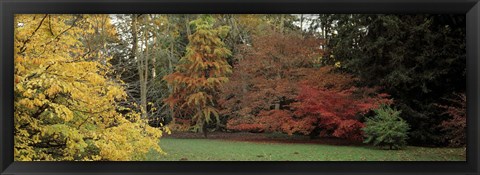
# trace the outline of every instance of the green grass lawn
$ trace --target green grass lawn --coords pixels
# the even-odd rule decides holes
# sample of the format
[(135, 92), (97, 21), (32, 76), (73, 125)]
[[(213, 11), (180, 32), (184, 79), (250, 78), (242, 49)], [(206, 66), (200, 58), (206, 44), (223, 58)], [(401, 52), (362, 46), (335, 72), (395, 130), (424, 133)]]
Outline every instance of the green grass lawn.
[(265, 143), (244, 142), (223, 140), (203, 139), (189, 139), (167, 138), (162, 138), (160, 144), (162, 148), (169, 155), (161, 155), (150, 153), (147, 160), (176, 161), (182, 160), (197, 161), (272, 161), (465, 161), (464, 148), (436, 148), (414, 147), (410, 146), (402, 150), (384, 150), (369, 146), (343, 146), (312, 144)]

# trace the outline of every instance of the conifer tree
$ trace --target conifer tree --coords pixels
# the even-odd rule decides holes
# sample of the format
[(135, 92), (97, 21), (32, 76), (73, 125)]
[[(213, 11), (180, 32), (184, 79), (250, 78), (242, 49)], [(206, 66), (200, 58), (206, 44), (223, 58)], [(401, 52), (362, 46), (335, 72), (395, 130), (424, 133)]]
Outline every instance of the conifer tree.
[(381, 107), (375, 110), (376, 116), (371, 118), (367, 118), (365, 124), (365, 128), (361, 128), (364, 131), (365, 137), (364, 143), (372, 143), (376, 146), (389, 146), (389, 149), (399, 149), (406, 145), (407, 135), (410, 128), (407, 122), (400, 117), (401, 111), (393, 109), (386, 105), (382, 105)]
[(189, 43), (186, 49), (187, 51), (185, 56), (181, 58), (179, 65), (177, 65), (175, 72), (164, 77), (165, 81), (172, 86), (173, 90), (169, 97), (165, 101), (177, 114), (186, 115), (190, 117), (195, 123), (194, 130), (203, 132), (205, 137), (207, 136), (206, 125), (212, 121), (211, 116), (215, 116), (218, 126), (219, 122), (219, 117), (216, 99), (217, 93), (222, 84), (228, 81), (227, 75), (231, 72), (231, 67), (226, 60), (231, 54), (220, 37), (225, 37), (230, 28), (225, 26), (214, 28), (215, 19), (208, 15), (204, 15), (189, 23), (195, 26), (196, 30), (193, 34), (188, 37)]

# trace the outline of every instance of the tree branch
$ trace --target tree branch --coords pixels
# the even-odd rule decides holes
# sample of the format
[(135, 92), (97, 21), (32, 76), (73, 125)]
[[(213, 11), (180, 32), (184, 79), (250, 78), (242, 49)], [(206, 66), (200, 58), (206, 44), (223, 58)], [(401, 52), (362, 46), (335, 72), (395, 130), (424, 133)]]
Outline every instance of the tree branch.
[(30, 39), (33, 37), (42, 25), (44, 21), (48, 15), (47, 13), (42, 19), (34, 31), (23, 43), (22, 47), (20, 48), (20, 52), (17, 54), (20, 54), (26, 51), (26, 47), (27, 43), (31, 41)]
[(76, 26), (76, 22), (82, 17), (77, 17), (73, 22), (73, 23), (70, 27), (63, 31), (59, 34), (53, 39), (46, 43), (45, 45), (47, 45), (56, 40), (62, 35), (71, 29)]

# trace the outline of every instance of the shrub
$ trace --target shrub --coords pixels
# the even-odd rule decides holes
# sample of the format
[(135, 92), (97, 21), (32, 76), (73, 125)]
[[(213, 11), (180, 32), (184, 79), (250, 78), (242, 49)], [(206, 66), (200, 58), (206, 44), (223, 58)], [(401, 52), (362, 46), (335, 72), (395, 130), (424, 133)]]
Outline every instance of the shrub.
[(398, 116), (402, 113), (400, 110), (393, 109), (383, 104), (380, 108), (374, 110), (376, 115), (374, 117), (366, 119), (365, 126), (363, 129), (365, 138), (364, 143), (373, 143), (373, 145), (382, 147), (385, 146), (389, 146), (389, 149), (399, 149), (406, 145), (408, 130), (410, 129), (408, 123)]
[(444, 121), (440, 124), (441, 130), (446, 132), (446, 135), (443, 137), (444, 141), (448, 142), (449, 146), (466, 146), (466, 125), (467, 127), (466, 120), (466, 98), (465, 94), (453, 94), (457, 97), (450, 99), (446, 99), (452, 104), (448, 105), (437, 105), (441, 108), (445, 110), (444, 113), (450, 116), (451, 118)]
[(264, 132), (263, 126), (260, 124), (256, 123), (255, 119), (247, 117), (243, 117), (245, 118), (235, 118), (228, 120), (227, 125), (226, 123), (226, 128), (233, 131), (244, 131), (256, 133)]
[(167, 126), (171, 131), (180, 132), (186, 132), (190, 131), (192, 127), (191, 126), (192, 121), (190, 119), (186, 119), (176, 118), (174, 122), (169, 123)]

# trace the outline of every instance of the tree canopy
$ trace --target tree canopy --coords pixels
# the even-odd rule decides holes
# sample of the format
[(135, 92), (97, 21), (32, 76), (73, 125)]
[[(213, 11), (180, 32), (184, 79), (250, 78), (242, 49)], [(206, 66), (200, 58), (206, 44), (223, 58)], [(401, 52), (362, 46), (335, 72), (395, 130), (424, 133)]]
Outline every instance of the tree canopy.
[(145, 160), (148, 153), (166, 154), (158, 143), (166, 132), (202, 132), (206, 137), (208, 132), (224, 132), (283, 133), (290, 135), (309, 135), (312, 139), (330, 137), (356, 142), (366, 139), (368, 143), (392, 145), (399, 148), (406, 144), (436, 146), (465, 146), (466, 142), (466, 85), (465, 16), (457, 15), (302, 14), (119, 14), (115, 15), (95, 14), (54, 15), (50, 14), (15, 15), (14, 123), (15, 160)]
[[(101, 31), (96, 26), (95, 21), (105, 16), (99, 15), (17, 15), (16, 20), (19, 25), (15, 29), (15, 98), (14, 102), (15, 106), (14, 120), (15, 124), (15, 159), (20, 161), (31, 160), (142, 160), (145, 153), (152, 149), (163, 154), (162, 149), (158, 146), (157, 141), (162, 135), (162, 131), (151, 127), (138, 118), (138, 114), (134, 113), (122, 114), (118, 112), (117, 102), (125, 99), (125, 94), (121, 81), (108, 76), (111, 72), (108, 55), (99, 51), (93, 51), (86, 47), (94, 37), (82, 37), (96, 35)], [(106, 31), (113, 36), (115, 31)]]

